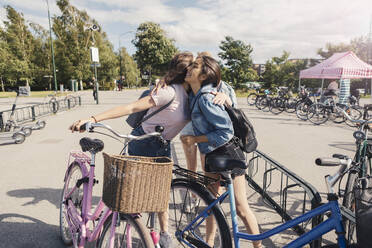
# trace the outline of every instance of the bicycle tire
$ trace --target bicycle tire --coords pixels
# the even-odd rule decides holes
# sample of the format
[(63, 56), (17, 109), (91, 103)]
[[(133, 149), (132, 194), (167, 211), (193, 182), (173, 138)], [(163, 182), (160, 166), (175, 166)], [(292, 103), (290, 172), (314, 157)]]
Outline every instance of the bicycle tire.
[(64, 100), (65, 104), (66, 107), (69, 108), (74, 108), (76, 104), (75, 99), (74, 97), (70, 96), (66, 96)]
[[(60, 233), (62, 240), (65, 245), (72, 245), (72, 238), (66, 218), (68, 217), (66, 211), (65, 212), (66, 207), (64, 202), (65, 200), (65, 194), (71, 190), (76, 184), (77, 180), (82, 179), (82, 170), (78, 162), (73, 162), (70, 167), (68, 174), (66, 178), (64, 186), (62, 191), (60, 203), (60, 216), (59, 220), (60, 224)], [(82, 203), (83, 197), (83, 190), (77, 187), (77, 190), (71, 195), (71, 199), (77, 209), (81, 212)], [(76, 176), (72, 177), (75, 173), (76, 172)], [(71, 188), (68, 187), (70, 184)]]
[(329, 118), (329, 113), (326, 107), (322, 104), (314, 104), (310, 106), (307, 112), (307, 119), (311, 122), (316, 125), (319, 125), (325, 123)]
[(276, 98), (278, 99), (272, 99), (272, 100), (269, 107), (269, 111), (274, 114), (277, 115), (283, 112), (285, 108), (283, 107), (284, 103), (283, 103), (282, 99)]
[[(353, 193), (353, 189), (355, 185), (358, 178), (358, 174), (357, 171), (350, 171), (348, 175), (347, 181), (343, 198), (342, 204), (345, 208), (350, 209), (354, 214), (355, 212), (355, 198)], [(348, 243), (350, 243), (352, 238), (354, 237), (355, 239), (355, 224), (351, 223), (350, 222), (347, 218), (343, 217), (343, 222), (345, 233), (345, 239), (346, 237)]]
[[(214, 198), (211, 193), (199, 184), (185, 179), (176, 179), (172, 181), (169, 207), (170, 205), (169, 214), (169, 229), (172, 230), (172, 234), (175, 234), (180, 231), (189, 224), (190, 221), (194, 218), (206, 207), (213, 202)], [(214, 238), (214, 242), (213, 247), (220, 248), (232, 248), (232, 239), (230, 233), (230, 229), (219, 207), (217, 205), (212, 208), (212, 215), (217, 225), (216, 234)], [(177, 237), (178, 244), (174, 247), (183, 247), (187, 246), (181, 240), (185, 240), (193, 245), (192, 247), (202, 247), (201, 243), (205, 244), (206, 240), (199, 241), (206, 238), (205, 222), (203, 222), (192, 231), (185, 232), (183, 237)], [(187, 207), (186, 202), (193, 202), (195, 205)]]
[[(357, 120), (361, 119), (363, 114), (362, 115), (362, 111), (360, 111), (358, 106), (350, 106), (349, 110), (348, 108), (348, 113), (352, 119)], [(344, 118), (347, 125), (351, 127), (357, 127), (357, 124), (352, 122), (345, 116)]]
[(50, 99), (49, 104), (48, 102), (50, 112), (54, 113), (54, 114), (58, 112), (59, 108), (59, 104), (56, 98), (54, 97)]
[(293, 113), (296, 112), (296, 109), (298, 101), (297, 100), (293, 98), (290, 98), (284, 101), (285, 111), (285, 112), (289, 113)]
[(307, 113), (308, 109), (310, 106), (304, 102), (299, 102), (296, 107), (296, 116), (301, 120), (306, 121), (307, 119)]
[(264, 112), (268, 112), (269, 110), (270, 101), (269, 99), (265, 97), (265, 98), (260, 99), (258, 103), (259, 109)]
[(12, 139), (14, 139), (14, 143), (17, 144), (22, 144), (25, 140), (26, 136), (22, 133), (18, 132), (16, 134), (15, 132), (12, 136)]
[[(139, 248), (153, 248), (154, 244), (150, 235), (149, 231), (141, 221), (139, 216), (133, 216), (129, 214), (118, 214), (120, 219), (119, 223), (116, 226), (115, 231), (115, 235), (114, 244), (113, 248), (122, 248), (126, 247)], [(105, 222), (103, 230), (97, 242), (98, 244), (98, 248), (106, 248), (110, 237), (111, 226), (112, 220), (112, 213)], [(126, 231), (129, 224), (131, 227), (130, 231), (131, 235), (131, 246), (127, 246), (126, 239), (128, 234)]]
[(22, 127), (21, 130), (25, 135), (27, 137), (29, 137), (32, 133), (32, 128), (27, 126), (28, 127)]
[(257, 101), (258, 95), (255, 93), (250, 93), (247, 97), (247, 101), (248, 105), (252, 106), (255, 105), (256, 101)]

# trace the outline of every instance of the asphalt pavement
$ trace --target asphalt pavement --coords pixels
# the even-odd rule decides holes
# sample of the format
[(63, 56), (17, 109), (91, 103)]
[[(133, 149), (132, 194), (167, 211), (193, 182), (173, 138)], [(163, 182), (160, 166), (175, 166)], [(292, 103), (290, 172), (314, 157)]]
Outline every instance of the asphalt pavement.
[[(76, 120), (86, 118), (115, 106), (131, 102), (138, 98), (142, 90), (126, 90), (122, 91), (100, 92), (100, 105), (94, 103), (91, 90), (80, 93), (82, 100), (82, 105), (71, 110), (44, 117), (47, 124), (43, 130), (37, 130), (20, 145), (4, 143), (0, 143), (0, 247), (64, 247), (59, 236), (59, 204), (61, 189), (70, 151), (75, 150), (80, 150), (79, 141), (82, 137), (88, 136), (102, 139), (105, 144), (105, 152), (114, 154), (120, 152), (121, 144), (110, 138), (96, 134), (78, 133), (72, 133), (67, 128)], [(334, 153), (352, 155), (355, 149), (354, 140), (352, 135), (354, 130), (348, 126), (329, 123), (319, 126), (297, 119), (295, 115), (284, 113), (276, 116), (269, 113), (264, 113), (252, 107), (247, 106), (244, 98), (238, 98), (240, 107), (244, 109), (247, 115), (253, 122), (259, 143), (258, 149), (264, 152), (309, 182), (321, 193), (325, 193), (324, 176), (336, 170), (335, 168), (321, 168), (314, 165), (315, 157), (328, 156)], [(249, 189), (247, 197), (257, 215), (261, 228), (265, 230), (271, 228), (280, 222), (280, 218), (271, 210), (265, 208), (258, 194)], [(131, 129), (125, 122), (124, 117), (104, 122), (122, 133), (129, 133)], [(280, 247), (294, 236), (283, 236), (278, 235), (263, 243), (267, 247)], [(177, 136), (174, 141), (178, 158), (181, 165), (185, 164), (184, 156), (179, 139)], [(96, 174), (98, 179), (102, 182), (103, 172), (103, 157), (98, 154), (97, 159)], [(42, 98), (21, 98), (19, 102), (20, 106), (35, 102), (43, 102)], [(10, 106), (14, 99), (0, 99), (0, 109), (5, 110), (6, 106)], [(94, 201), (97, 202), (100, 196), (102, 184), (94, 187)], [(372, 103), (369, 98), (363, 103)]]

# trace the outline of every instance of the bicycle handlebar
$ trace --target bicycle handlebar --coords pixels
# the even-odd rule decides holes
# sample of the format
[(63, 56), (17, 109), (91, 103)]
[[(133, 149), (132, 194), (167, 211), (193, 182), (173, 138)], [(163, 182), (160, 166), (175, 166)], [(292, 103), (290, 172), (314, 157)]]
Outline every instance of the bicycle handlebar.
[(352, 159), (346, 156), (342, 159), (339, 158), (334, 156), (333, 158), (317, 158), (315, 161), (316, 164), (320, 166), (336, 166), (341, 165), (340, 169), (333, 175), (329, 175), (325, 176), (325, 179), (327, 187), (329, 193), (334, 193), (333, 188), (333, 187), (336, 183), (350, 166), (352, 162)]
[(136, 136), (129, 134), (121, 134), (112, 129), (109, 125), (98, 123), (88, 122), (80, 126), (80, 130), (91, 132), (94, 132), (94, 128), (101, 128), (109, 130), (111, 133), (120, 138), (122, 138), (126, 140), (126, 141), (139, 140), (145, 139), (151, 137), (159, 137), (163, 142), (164, 140), (161, 136), (161, 134), (164, 129), (160, 126), (156, 126), (156, 132), (152, 132), (144, 135)]

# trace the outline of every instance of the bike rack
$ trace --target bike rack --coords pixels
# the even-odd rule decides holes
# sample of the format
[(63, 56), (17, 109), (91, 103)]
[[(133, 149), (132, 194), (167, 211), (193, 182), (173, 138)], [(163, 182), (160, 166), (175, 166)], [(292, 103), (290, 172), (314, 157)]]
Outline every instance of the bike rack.
[[(283, 222), (289, 221), (302, 214), (321, 205), (321, 198), (319, 193), (313, 186), (291, 171), (262, 152), (258, 150), (248, 155), (246, 155), (248, 164), (246, 179), (248, 181), (248, 185), (260, 194), (265, 204), (277, 212), (281, 217)], [(309, 228), (309, 222), (293, 227), (293, 230), (299, 235), (303, 234), (323, 221), (323, 216), (319, 216), (311, 220), (311, 225)], [(290, 200), (294, 200), (291, 206), (297, 206), (295, 210), (291, 209), (288, 209), (288, 198), (290, 189), (301, 196)], [(321, 247), (321, 238), (311, 243), (311, 247), (316, 248)], [(302, 211), (295, 211), (299, 206)], [(278, 193), (279, 190), (279, 196), (275, 196), (274, 193)]]
[[(18, 108), (15, 109), (14, 116), (14, 120), (18, 123), (23, 123), (33, 121), (40, 117), (48, 115), (53, 113), (49, 105), (49, 103), (43, 103), (41, 104), (37, 104), (29, 106)], [(6, 110), (0, 112), (0, 130), (1, 132), (3, 126), (9, 118), (11, 114), (12, 110)], [(59, 107), (58, 111), (71, 109), (72, 107), (70, 103), (70, 99), (67, 100), (63, 99), (62, 100), (58, 100)], [(81, 105), (81, 98), (79, 95), (78, 97), (74, 97), (76, 102), (75, 106), (77, 105)]]

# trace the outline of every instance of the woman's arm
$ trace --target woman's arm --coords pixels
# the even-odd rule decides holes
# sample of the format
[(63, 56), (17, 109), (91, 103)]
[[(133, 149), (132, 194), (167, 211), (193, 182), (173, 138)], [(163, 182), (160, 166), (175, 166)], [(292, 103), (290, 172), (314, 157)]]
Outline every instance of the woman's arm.
[(105, 120), (112, 119), (124, 116), (151, 108), (151, 107), (155, 106), (155, 102), (151, 96), (146, 96), (134, 102), (129, 104), (116, 107), (109, 110), (93, 116), (89, 119), (79, 120), (73, 123), (70, 127), (71, 131), (73, 132), (77, 130), (80, 130), (80, 127), (84, 124), (88, 122), (99, 122)]
[(181, 136), (180, 138), (183, 143), (188, 145), (192, 145), (198, 143), (203, 143), (208, 142), (208, 140), (207, 136), (203, 135), (202, 136), (198, 136), (184, 135), (185, 136)]

